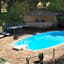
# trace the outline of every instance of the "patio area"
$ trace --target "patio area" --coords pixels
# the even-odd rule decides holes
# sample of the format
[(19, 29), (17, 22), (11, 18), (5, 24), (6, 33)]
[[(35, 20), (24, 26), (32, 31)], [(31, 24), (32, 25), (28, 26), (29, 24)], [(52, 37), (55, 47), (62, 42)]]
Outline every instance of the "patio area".
[[(12, 64), (26, 64), (26, 57), (29, 57), (36, 56), (40, 53), (38, 52), (43, 52), (44, 54), (44, 64), (46, 64), (46, 62), (50, 62), (48, 61), (53, 60), (53, 48), (55, 48), (55, 57), (56, 59), (62, 56), (64, 56), (64, 51), (63, 53), (64, 49), (64, 44), (62, 44), (58, 46), (50, 48), (37, 51), (35, 51), (27, 50), (29, 49), (17, 51), (12, 49), (13, 48), (11, 44), (15, 41), (13, 38), (13, 36), (8, 36), (10, 37), (7, 37), (0, 39), (0, 44), (1, 42), (0, 47), (1, 45), (0, 49), (1, 47), (0, 53), (0, 57), (4, 58), (5, 59)], [(26, 37), (31, 36), (31, 34), (24, 34), (26, 35), (19, 36), (18, 39), (22, 39)], [(35, 58), (30, 60), (30, 64), (35, 64), (33, 62), (38, 60), (38, 58)]]

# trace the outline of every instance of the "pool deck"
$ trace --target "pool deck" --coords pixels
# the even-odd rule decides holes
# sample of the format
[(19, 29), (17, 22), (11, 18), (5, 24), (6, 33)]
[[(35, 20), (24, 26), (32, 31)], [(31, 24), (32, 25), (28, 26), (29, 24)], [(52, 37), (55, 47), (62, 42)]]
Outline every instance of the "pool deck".
[[(14, 64), (26, 64), (26, 57), (30, 57), (38, 55), (39, 52), (43, 52), (44, 54), (44, 61), (47, 61), (52, 59), (53, 57), (53, 48), (55, 48), (55, 57), (57, 58), (63, 55), (64, 55), (64, 44), (61, 44), (61, 45), (49, 48), (37, 51), (32, 51), (27, 49), (25, 50), (15, 51), (17, 50), (12, 50), (13, 46), (12, 48), (11, 43), (15, 42), (15, 39), (14, 41), (13, 36), (9, 36), (11, 37), (7, 37), (0, 39), (1, 44), (2, 48), (2, 51), (0, 51), (0, 57), (4, 58), (5, 59), (11, 63)], [(18, 39), (20, 39), (21, 37), (21, 39), (32, 35), (28, 34), (29, 35), (26, 34), (24, 35), (19, 37)], [(31, 60), (30, 59), (30, 64), (33, 64), (33, 61), (37, 61), (38, 59), (39, 58), (35, 58)]]

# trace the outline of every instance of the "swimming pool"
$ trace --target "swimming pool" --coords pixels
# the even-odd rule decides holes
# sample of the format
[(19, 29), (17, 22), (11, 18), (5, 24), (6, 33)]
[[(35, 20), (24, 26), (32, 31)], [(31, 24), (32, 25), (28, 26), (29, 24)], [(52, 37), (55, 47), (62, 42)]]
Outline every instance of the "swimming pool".
[(40, 50), (46, 48), (47, 48), (58, 45), (64, 42), (64, 31), (52, 31), (50, 32), (41, 33), (36, 35), (35, 35), (22, 39), (18, 41), (13, 44), (15, 46), (19, 46), (23, 44), (28, 46), (28, 49), (35, 51)]

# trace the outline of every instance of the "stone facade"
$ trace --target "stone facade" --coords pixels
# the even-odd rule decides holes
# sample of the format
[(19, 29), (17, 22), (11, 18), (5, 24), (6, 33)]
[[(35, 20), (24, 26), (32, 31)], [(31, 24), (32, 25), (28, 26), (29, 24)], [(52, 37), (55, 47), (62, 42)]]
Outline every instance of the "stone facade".
[(24, 20), (25, 22), (25, 24), (36, 27), (40, 28), (44, 28), (49, 27), (56, 26), (57, 24), (56, 16), (26, 16)]

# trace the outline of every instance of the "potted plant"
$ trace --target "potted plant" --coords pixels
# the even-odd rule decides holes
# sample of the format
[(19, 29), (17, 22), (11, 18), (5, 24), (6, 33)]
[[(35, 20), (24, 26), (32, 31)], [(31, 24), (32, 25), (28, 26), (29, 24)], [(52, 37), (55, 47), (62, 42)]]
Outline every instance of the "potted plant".
[(44, 57), (43, 53), (41, 51), (38, 55), (39, 60), (42, 61)]

